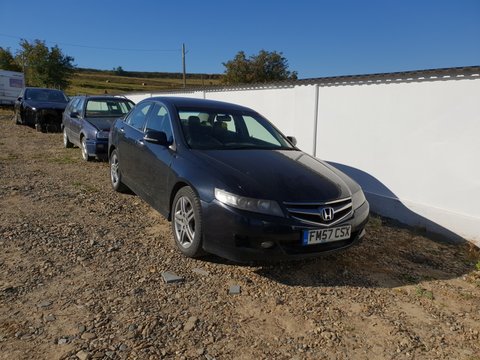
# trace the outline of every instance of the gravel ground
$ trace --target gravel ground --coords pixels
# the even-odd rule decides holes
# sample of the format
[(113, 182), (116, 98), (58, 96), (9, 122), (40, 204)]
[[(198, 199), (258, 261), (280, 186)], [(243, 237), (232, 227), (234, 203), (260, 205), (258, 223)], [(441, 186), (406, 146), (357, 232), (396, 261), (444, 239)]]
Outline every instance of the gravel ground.
[[(384, 219), (373, 217), (367, 228), (367, 236), (363, 243), (342, 253), (308, 261), (277, 264), (240, 265), (212, 256), (200, 260), (186, 259), (174, 250), (170, 224), (135, 195), (116, 194), (110, 187), (107, 162), (82, 162), (79, 149), (63, 149), (61, 134), (43, 134), (25, 126), (16, 126), (10, 116), (3, 115), (0, 121), (0, 359), (372, 359), (480, 359), (480, 273), (475, 266), (480, 257), (478, 249), (468, 244), (454, 245), (436, 242), (416, 232), (396, 227)], [(161, 275), (165, 270), (183, 277), (183, 282), (166, 283)], [(230, 287), (240, 286), (240, 294), (229, 294)]]

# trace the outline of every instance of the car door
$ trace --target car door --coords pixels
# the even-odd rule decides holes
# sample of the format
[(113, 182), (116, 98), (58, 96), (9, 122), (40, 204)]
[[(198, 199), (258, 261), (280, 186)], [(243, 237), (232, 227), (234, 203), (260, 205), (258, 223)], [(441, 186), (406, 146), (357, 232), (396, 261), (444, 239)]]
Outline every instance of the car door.
[(142, 190), (148, 197), (147, 201), (155, 208), (164, 214), (168, 212), (169, 202), (169, 187), (173, 174), (171, 167), (175, 154), (173, 147), (174, 142), (170, 115), (166, 107), (160, 103), (156, 103), (148, 117), (145, 128), (145, 132), (151, 130), (164, 132), (167, 136), (170, 146), (166, 146), (146, 141), (143, 141), (141, 152), (141, 156), (138, 160), (138, 174), (141, 179)]
[(72, 99), (67, 106), (62, 116), (63, 118), (62, 123), (63, 121), (64, 130), (71, 141), (72, 136), (71, 131), (71, 118), (70, 116), (74, 109), (76, 104), (79, 100), (78, 98), (72, 98)]
[(137, 105), (118, 128), (119, 135), (118, 140), (118, 154), (121, 173), (129, 187), (140, 196), (144, 196), (141, 185), (142, 178), (139, 172), (139, 164), (143, 151), (143, 130), (149, 114), (153, 105), (151, 101), (146, 101)]
[(80, 132), (82, 127), (82, 123), (84, 115), (84, 111), (83, 110), (85, 102), (85, 98), (80, 98), (73, 108), (71, 114), (69, 114), (70, 130), (70, 135), (69, 137), (72, 142), (78, 146), (80, 146)]

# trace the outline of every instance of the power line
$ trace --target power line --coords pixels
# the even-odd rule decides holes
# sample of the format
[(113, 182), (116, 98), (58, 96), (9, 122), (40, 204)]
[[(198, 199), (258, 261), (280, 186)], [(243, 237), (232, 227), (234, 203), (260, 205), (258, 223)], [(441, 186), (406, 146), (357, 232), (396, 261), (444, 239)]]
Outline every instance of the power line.
[[(181, 52), (183, 49), (143, 49), (123, 48), (119, 48), (94, 46), (78, 44), (69, 43), (63, 42), (59, 42), (43, 40), (44, 42), (52, 44), (57, 44), (67, 46), (83, 48), (90, 49), (104, 50), (113, 51), (121, 51), (142, 52)], [(38, 39), (29, 39), (22, 37), (6, 34), (0, 33), (0, 36), (12, 38), (20, 40), (24, 39), (29, 41), (33, 41)]]

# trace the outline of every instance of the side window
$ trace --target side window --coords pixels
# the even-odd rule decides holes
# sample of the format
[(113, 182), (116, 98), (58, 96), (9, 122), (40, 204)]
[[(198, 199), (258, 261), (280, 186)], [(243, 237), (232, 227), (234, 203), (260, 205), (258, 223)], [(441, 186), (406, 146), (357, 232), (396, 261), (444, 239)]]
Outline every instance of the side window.
[(69, 116), (71, 112), (73, 112), (79, 100), (78, 98), (73, 98), (70, 103), (66, 109), (65, 111)]
[(77, 103), (74, 106), (73, 111), (77, 112), (81, 115), (79, 116), (83, 116), (83, 105), (85, 101), (85, 99), (83, 98), (79, 98)]
[(149, 130), (161, 131), (165, 133), (169, 142), (173, 144), (173, 134), (172, 130), (170, 117), (166, 107), (162, 105), (156, 104), (152, 114), (149, 118), (146, 127), (146, 131)]
[(130, 114), (126, 120), (126, 123), (131, 126), (141, 131), (143, 131), (144, 126), (146, 122), (147, 115), (149, 111), (152, 104), (151, 102), (146, 102), (136, 107)]

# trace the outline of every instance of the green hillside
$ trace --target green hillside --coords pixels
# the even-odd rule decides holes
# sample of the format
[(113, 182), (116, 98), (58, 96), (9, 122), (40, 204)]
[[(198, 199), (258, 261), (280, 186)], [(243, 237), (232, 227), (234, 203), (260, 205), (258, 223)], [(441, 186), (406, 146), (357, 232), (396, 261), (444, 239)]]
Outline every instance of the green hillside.
[[(84, 69), (78, 68), (71, 80), (71, 85), (65, 90), (69, 96), (80, 94), (120, 94), (132, 92), (150, 92), (162, 90), (180, 89), (183, 88), (182, 73), (141, 72), (122, 72), (121, 76), (112, 71), (107, 71), (91, 69)], [(218, 74), (187, 74), (186, 83), (188, 88), (220, 85), (221, 81), (222, 75)]]

